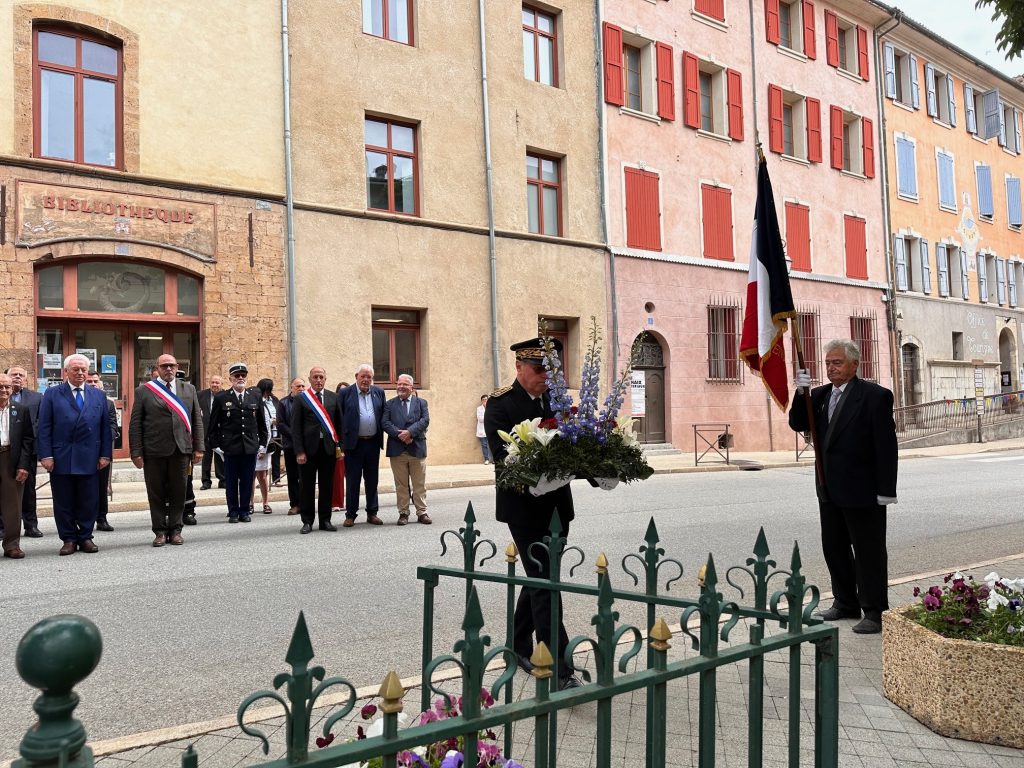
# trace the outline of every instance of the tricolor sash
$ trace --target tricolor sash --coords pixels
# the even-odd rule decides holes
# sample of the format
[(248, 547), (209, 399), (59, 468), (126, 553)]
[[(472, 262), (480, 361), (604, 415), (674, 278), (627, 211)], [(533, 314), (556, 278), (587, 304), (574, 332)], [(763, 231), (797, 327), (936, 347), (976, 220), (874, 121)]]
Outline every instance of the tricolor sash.
[(151, 380), (145, 384), (172, 412), (177, 414), (181, 419), (190, 434), (192, 430), (189, 411), (179, 397), (169, 390), (166, 386)]
[(319, 421), (325, 432), (331, 436), (336, 445), (340, 443), (334, 426), (322, 403), (308, 390), (302, 390), (302, 394), (309, 405), (312, 411)]

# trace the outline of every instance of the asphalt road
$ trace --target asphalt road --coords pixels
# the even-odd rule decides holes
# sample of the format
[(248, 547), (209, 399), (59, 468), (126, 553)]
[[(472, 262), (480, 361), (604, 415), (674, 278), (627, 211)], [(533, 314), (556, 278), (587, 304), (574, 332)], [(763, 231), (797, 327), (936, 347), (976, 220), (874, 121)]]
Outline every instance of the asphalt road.
[[(503, 570), (502, 552), (509, 540), (505, 527), (493, 521), (493, 490), (484, 487), (431, 492), (428, 501), (435, 525), (394, 528), (393, 496), (381, 497), (386, 525), (299, 536), (297, 518), (257, 515), (250, 525), (227, 525), (224, 508), (201, 509), (199, 526), (185, 530), (186, 546), (152, 549), (147, 513), (121, 513), (112, 517), (116, 532), (96, 535), (101, 553), (60, 558), (52, 520), (43, 520), (44, 540), (28, 540), (26, 560), (0, 562), (0, 680), (0, 760), (14, 759), (20, 737), (33, 721), (31, 705), (35, 693), (14, 675), (15, 646), (23, 633), (38, 620), (57, 613), (81, 613), (97, 623), (104, 637), (103, 659), (95, 673), (78, 689), (83, 701), (78, 710), (92, 741), (231, 714), (247, 693), (270, 687), (274, 675), (287, 669), (283, 659), (298, 612), (305, 612), (318, 662), (331, 674), (345, 675), (357, 686), (376, 685), (391, 668), (405, 678), (419, 672), (422, 591), (415, 566), (427, 563), (459, 565), (461, 556), (451, 550), (442, 560), (438, 538), (445, 529), (458, 529), (468, 501), (473, 503), (484, 537), (494, 537), (499, 556), (484, 567)], [(720, 572), (748, 557), (760, 525), (781, 568), (788, 566), (794, 540), (799, 540), (805, 574), (824, 591), (830, 588), (820, 551), (811, 464), (799, 469), (665, 475), (608, 493), (574, 482), (577, 517), (570, 530), (570, 542), (584, 549), (587, 558), (576, 579), (593, 579), (593, 559), (604, 550), (612, 564), (615, 585), (629, 586), (618, 565), (625, 554), (638, 551), (652, 515), (667, 555), (681, 560), (687, 572), (672, 592), (695, 594), (695, 571), (712, 551)], [(898, 502), (889, 515), (890, 578), (1024, 552), (1024, 516), (1021, 512), (1020, 483), (1024, 452), (903, 461)], [(462, 584), (441, 582), (435, 649), (447, 649), (458, 635)], [(481, 592), (490, 634), (502, 638), (504, 608), (502, 594), (492, 588)], [(589, 633), (593, 605), (578, 601), (566, 606), (569, 635)], [(623, 620), (640, 622), (636, 612), (623, 608)]]

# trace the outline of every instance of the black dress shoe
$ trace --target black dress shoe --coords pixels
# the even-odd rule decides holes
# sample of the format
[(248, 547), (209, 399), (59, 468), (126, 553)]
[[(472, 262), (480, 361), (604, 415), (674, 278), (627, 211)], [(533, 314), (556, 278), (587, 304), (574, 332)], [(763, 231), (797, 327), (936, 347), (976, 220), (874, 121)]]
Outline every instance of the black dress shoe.
[(239, 518), (236, 516), (229, 516), (228, 521), (230, 523), (234, 524), (239, 522)]
[(26, 527), (24, 535), (30, 538), (39, 538), (43, 537), (43, 533), (35, 526), (29, 526), (31, 527)]
[(111, 532), (115, 529), (105, 520), (97, 520), (95, 527), (97, 531)]
[(183, 523), (186, 525), (197, 525), (197, 520), (195, 514), (187, 514), (183, 516)]
[(333, 524), (329, 522), (323, 522), (319, 524), (319, 529), (324, 531), (335, 532), (337, 531), (337, 527)]
[(246, 523), (251, 522), (251, 516), (247, 514), (244, 514), (239, 517), (240, 522)]
[(558, 690), (565, 690), (578, 688), (582, 687), (582, 681), (575, 675), (571, 675), (559, 679)]
[(516, 662), (519, 668), (528, 674), (532, 673), (535, 668), (535, 666), (527, 656), (516, 653)]
[(303, 524), (300, 530), (300, 534), (308, 534), (312, 532), (312, 528), (310, 524)]
[(200, 487), (200, 490), (204, 491), (212, 488), (212, 483), (208, 482), (203, 482)]
[(879, 634), (882, 630), (882, 625), (879, 620), (866, 617), (852, 627), (852, 632), (859, 634)]
[(827, 621), (836, 621), (842, 619), (859, 619), (861, 614), (859, 609), (852, 610), (843, 608), (833, 605), (833, 607), (815, 614), (816, 617)]
[(221, 489), (225, 489), (226, 487), (226, 482), (222, 480), (218, 482), (218, 488)]

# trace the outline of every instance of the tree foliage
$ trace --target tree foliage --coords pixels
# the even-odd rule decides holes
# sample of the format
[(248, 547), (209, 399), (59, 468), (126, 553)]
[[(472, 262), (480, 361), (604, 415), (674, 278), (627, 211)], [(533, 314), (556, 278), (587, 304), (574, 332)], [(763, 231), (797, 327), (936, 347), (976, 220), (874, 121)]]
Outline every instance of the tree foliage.
[(987, 7), (992, 7), (992, 20), (1002, 25), (996, 37), (997, 48), (1008, 58), (1020, 57), (1024, 51), (1024, 3), (1019, 0), (976, 0), (976, 9), (980, 10)]

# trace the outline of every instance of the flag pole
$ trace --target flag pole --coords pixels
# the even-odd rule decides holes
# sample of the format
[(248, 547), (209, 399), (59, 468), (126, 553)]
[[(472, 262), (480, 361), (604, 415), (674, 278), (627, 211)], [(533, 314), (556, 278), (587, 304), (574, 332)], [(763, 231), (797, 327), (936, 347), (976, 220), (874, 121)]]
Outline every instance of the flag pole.
[[(818, 438), (818, 433), (812, 407), (810, 387), (806, 387), (804, 398), (811, 439), (814, 450), (815, 471), (819, 487), (824, 488), (824, 482), (823, 469)], [(806, 369), (802, 348), (802, 342), (795, 318), (790, 318), (790, 332), (793, 338), (796, 349), (798, 369)]]

